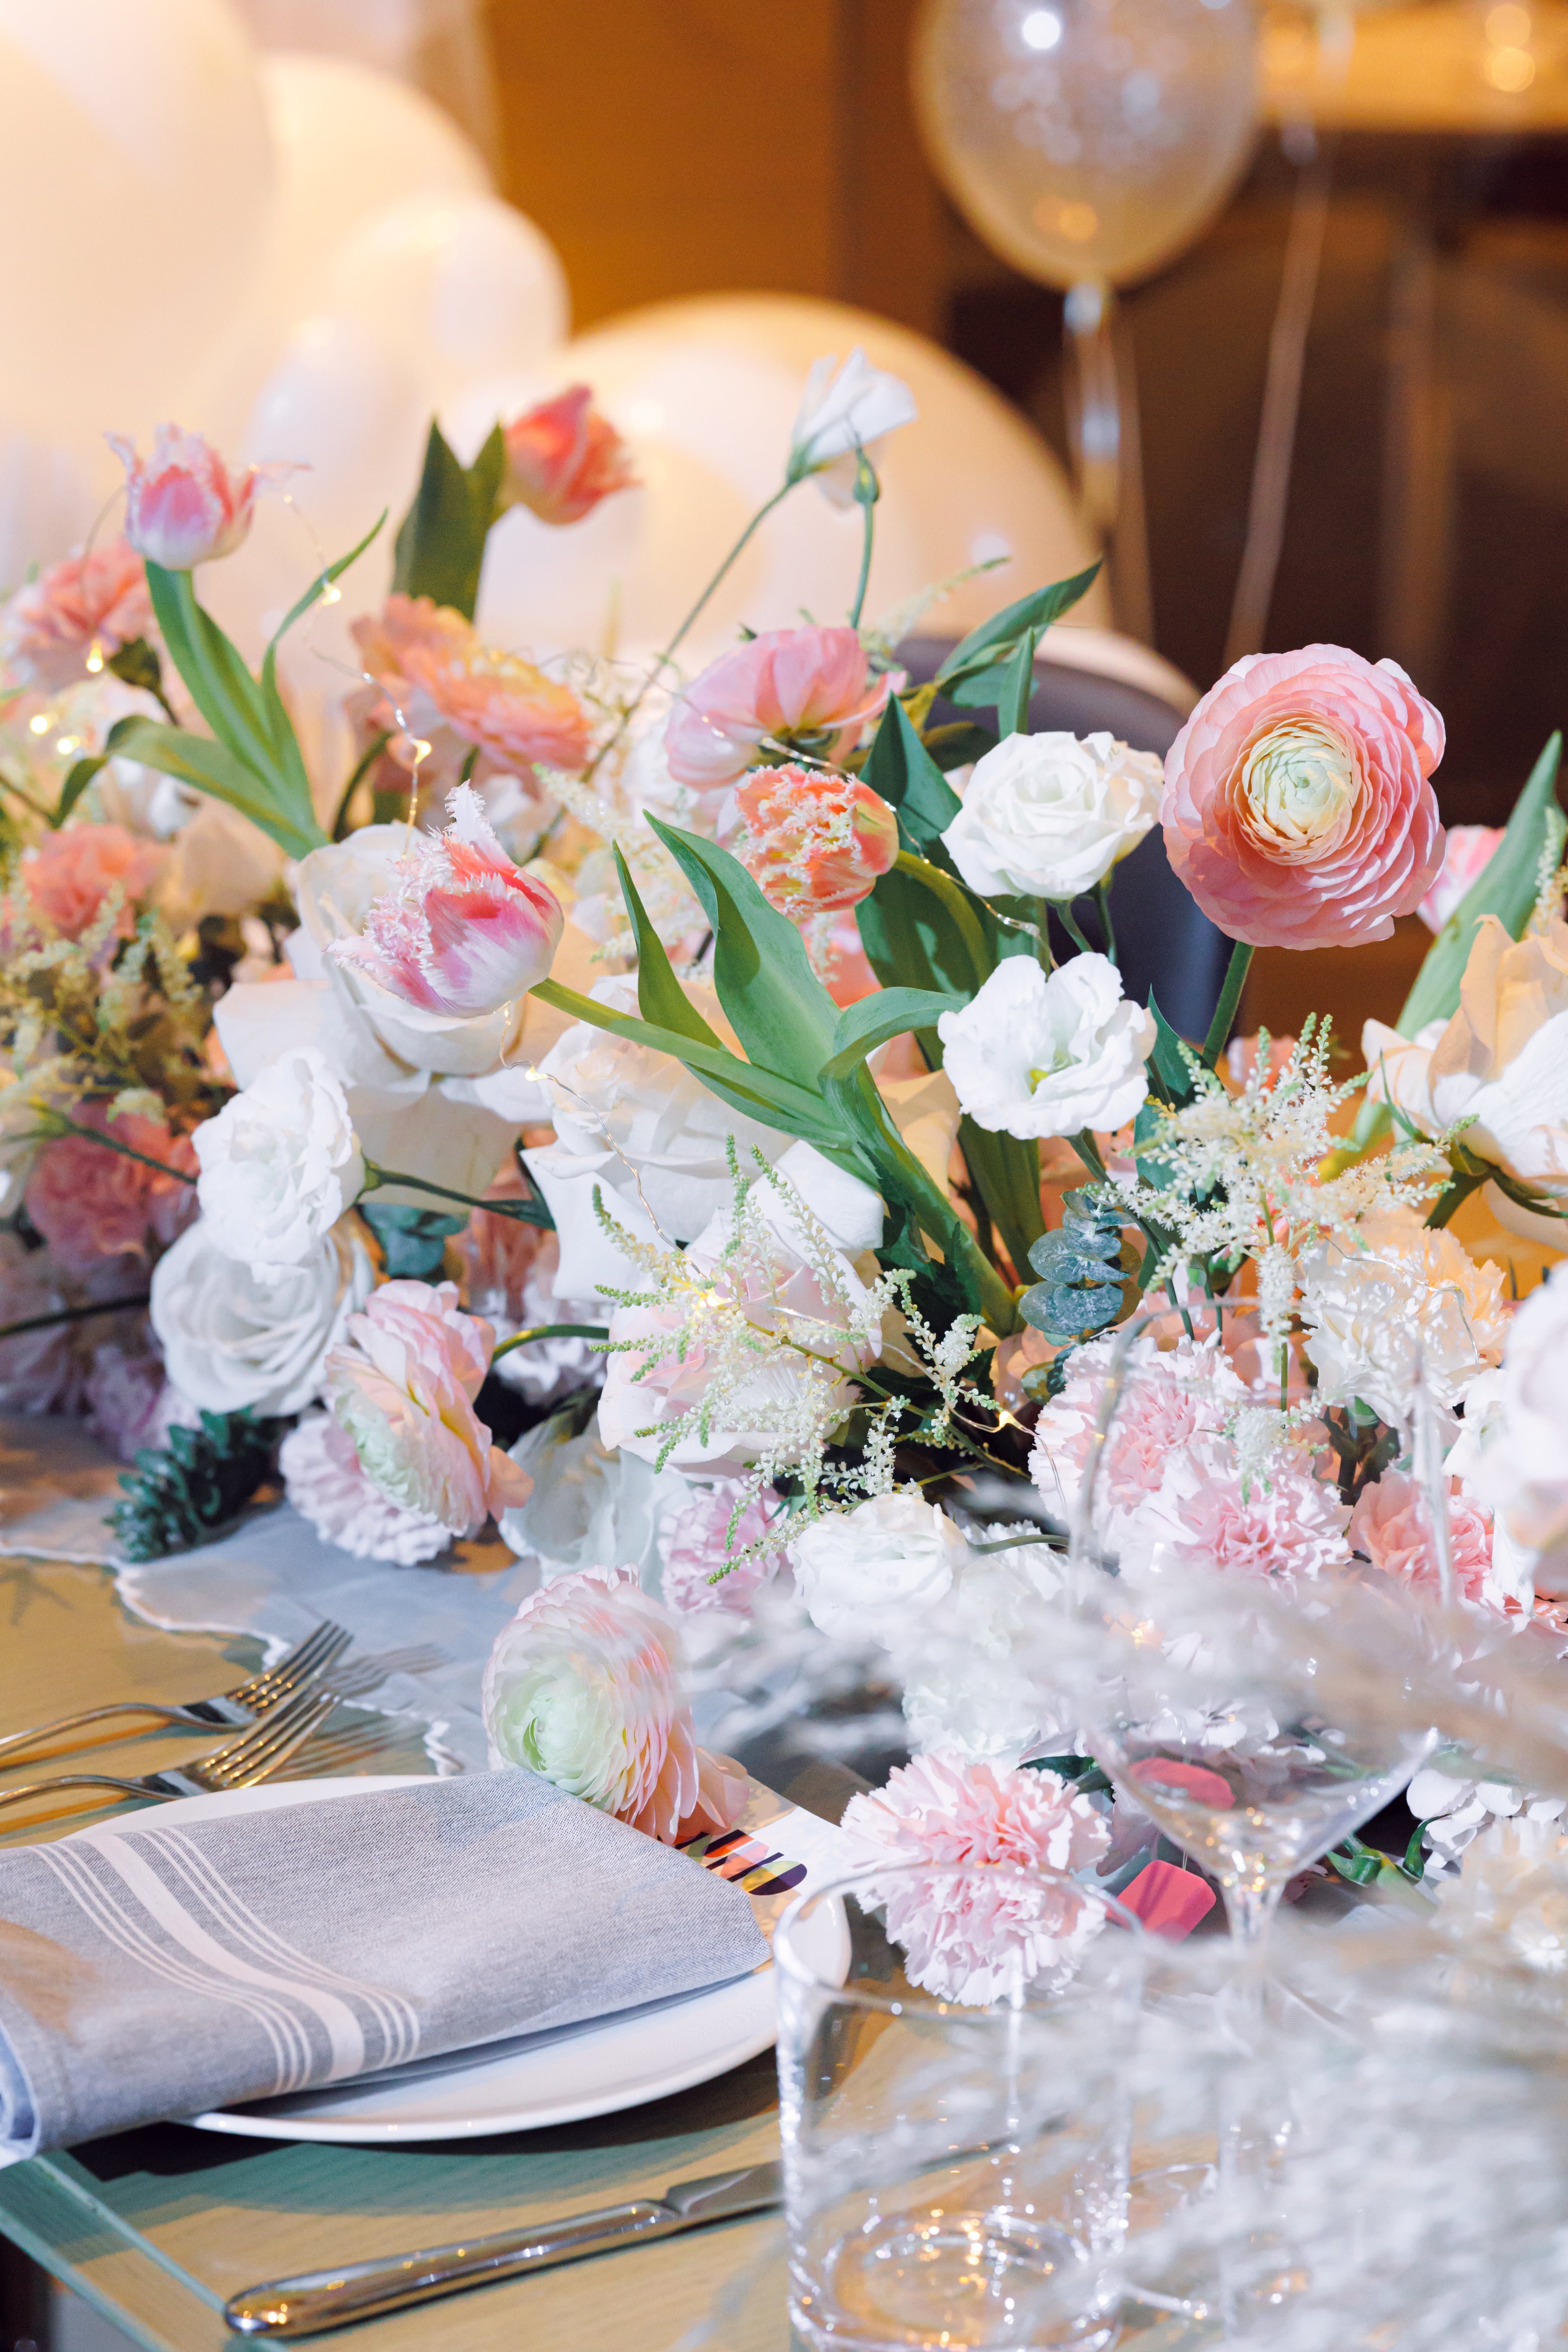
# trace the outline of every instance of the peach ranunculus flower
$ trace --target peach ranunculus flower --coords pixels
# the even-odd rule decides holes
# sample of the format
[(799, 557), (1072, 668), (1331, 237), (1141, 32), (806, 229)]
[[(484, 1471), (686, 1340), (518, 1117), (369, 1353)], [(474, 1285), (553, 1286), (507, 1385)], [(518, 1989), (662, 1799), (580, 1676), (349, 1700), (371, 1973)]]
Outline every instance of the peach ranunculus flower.
[(129, 436), (111, 434), (105, 437), (126, 468), (126, 541), (138, 554), (167, 570), (185, 571), (234, 551), (248, 534), (258, 485), (293, 468), (253, 466), (231, 469), (222, 456), (204, 436), (167, 423), (156, 429), (152, 455), (143, 461)]
[(471, 786), (459, 785), (447, 802), (452, 823), (439, 836), (415, 832), (391, 892), (373, 901), (358, 937), (332, 941), (326, 953), (336, 962), (360, 965), (382, 988), (418, 1010), (461, 1017), (489, 1014), (521, 996), (549, 972), (563, 927), (563, 912), (552, 891), (517, 866), (501, 847)]
[(1396, 917), (1415, 911), (1441, 868), (1445, 843), (1430, 778), (1445, 748), (1442, 719), (1393, 661), (1373, 664), (1345, 648), (1317, 645), (1287, 654), (1251, 656), (1236, 664), (1197, 704), (1167, 753), (1162, 819), (1170, 862), (1204, 911), (1233, 939), (1250, 945), (1321, 949), (1389, 938)]
[(733, 1826), (747, 1799), (745, 1777), (696, 1746), (680, 1636), (668, 1610), (639, 1588), (634, 1569), (593, 1567), (553, 1579), (527, 1599), (497, 1639), (483, 1676), (482, 1706), (492, 1769), (521, 1766), (638, 1830), (670, 1844)]
[(608, 495), (637, 486), (627, 447), (615, 428), (593, 405), (591, 387), (578, 383), (511, 420), (505, 427), (506, 469), (500, 492), (504, 505), (524, 505), (547, 524), (563, 525), (583, 519)]
[(753, 769), (737, 793), (737, 803), (747, 828), (738, 854), (772, 904), (794, 921), (852, 907), (868, 895), (895, 862), (899, 849), (898, 819), (892, 808), (866, 783), (837, 772), (787, 765)]
[(574, 693), (520, 656), (486, 647), (470, 623), (453, 609), (393, 593), (379, 616), (364, 617), (353, 625), (366, 671), (384, 690), (388, 706), (376, 715), (382, 724), (401, 726), (405, 739), (391, 748), (407, 761), (414, 758), (410, 739), (426, 739), (442, 727), (491, 757), (503, 769), (527, 772), (535, 762), (569, 772), (580, 771), (588, 757), (588, 720)]
[(1458, 825), (1447, 830), (1445, 859), (1438, 876), (1416, 909), (1424, 923), (1434, 932), (1440, 930), (1489, 863), (1503, 837), (1503, 828), (1482, 825)]
[(96, 920), (110, 892), (118, 887), (122, 896), (116, 927), (119, 937), (130, 938), (135, 927), (134, 901), (150, 887), (161, 859), (156, 845), (138, 839), (118, 824), (77, 824), (49, 834), (21, 860), (16, 873), (26, 908), (62, 938), (79, 940)]
[(459, 1311), (457, 1284), (398, 1280), (384, 1284), (347, 1325), (348, 1345), (331, 1350), (325, 1367), (329, 1408), (351, 1437), (365, 1475), (393, 1502), (437, 1520), (456, 1536), (475, 1534), (486, 1519), (526, 1501), (533, 1482), (497, 1444), (472, 1408), (489, 1365), (496, 1338), (489, 1322)]
[(765, 743), (798, 750), (831, 762), (853, 750), (867, 722), (879, 717), (896, 680), (890, 672), (873, 681), (865, 650), (855, 629), (816, 625), (766, 631), (710, 664), (679, 697), (666, 730), (665, 752), (669, 773), (676, 781), (700, 792), (733, 782), (756, 763), (757, 751)]
[(153, 616), (142, 557), (119, 535), (99, 549), (75, 554), (47, 568), (16, 592), (0, 609), (0, 662), (15, 675), (47, 689), (58, 688), (85, 677), (95, 647), (100, 660), (149, 632)]

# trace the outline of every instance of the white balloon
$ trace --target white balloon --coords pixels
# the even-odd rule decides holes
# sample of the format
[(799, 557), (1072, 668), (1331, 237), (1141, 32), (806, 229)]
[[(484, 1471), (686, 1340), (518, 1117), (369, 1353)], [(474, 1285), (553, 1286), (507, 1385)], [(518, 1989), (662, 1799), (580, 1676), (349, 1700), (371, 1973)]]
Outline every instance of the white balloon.
[[(478, 384), (442, 411), (449, 434), (467, 455), (493, 423), (568, 383), (583, 380), (632, 446), (642, 488), (612, 498), (576, 525), (549, 528), (519, 509), (492, 532), (477, 617), (492, 641), (553, 652), (575, 642), (643, 655), (666, 641), (746, 521), (782, 480), (795, 413), (812, 359), (856, 346), (912, 385), (921, 417), (890, 438), (880, 460), (883, 488), (866, 616), (873, 620), (965, 566), (1005, 551), (1012, 561), (959, 588), (931, 613), (932, 626), (962, 631), (1034, 584), (1084, 568), (1093, 552), (1061, 467), (1025, 419), (967, 367), (913, 332), (848, 306), (787, 296), (710, 297), (649, 307), (575, 340), (541, 370)], [(853, 594), (862, 540), (859, 509), (836, 510), (809, 482), (795, 491), (762, 526), (681, 650), (690, 667), (732, 642), (739, 624), (761, 628), (843, 618)], [(1087, 623), (1108, 617), (1098, 585), (1079, 611)]]
[(272, 173), (269, 136), (255, 50), (226, 0), (0, 0), (0, 213), (9, 224), (5, 261), (6, 331), (0, 341), (0, 405), (11, 421), (59, 443), (79, 441), (109, 425), (144, 433), (211, 335), (245, 300), (259, 246)]
[(570, 325), (570, 301), (564, 271), (550, 240), (521, 213), (496, 197), (426, 193), (366, 219), (338, 246), (326, 271), (321, 307), (340, 318), (379, 322), (418, 354), (434, 404), (456, 394), (477, 376), (537, 365), (565, 337)]

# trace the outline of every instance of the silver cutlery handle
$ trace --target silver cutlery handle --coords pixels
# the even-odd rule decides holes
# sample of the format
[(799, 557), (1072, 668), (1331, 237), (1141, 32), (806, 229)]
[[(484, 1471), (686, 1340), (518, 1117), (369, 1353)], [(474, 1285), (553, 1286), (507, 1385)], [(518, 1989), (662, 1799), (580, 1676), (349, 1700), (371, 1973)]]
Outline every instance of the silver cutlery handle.
[(226, 2303), (224, 2315), (229, 2328), (247, 2336), (289, 2337), (330, 2329), (472, 2286), (675, 2231), (689, 2225), (663, 2203), (644, 2200), (489, 2237), (271, 2282), (245, 2290)]
[(215, 1720), (222, 1721), (226, 1718), (195, 1714), (183, 1706), (129, 1701), (103, 1706), (16, 1733), (0, 1738), (0, 1766), (19, 1752), (60, 1735), (121, 1716), (151, 1717), (170, 1724), (188, 1724), (205, 1728)]
[(0, 1808), (26, 1798), (51, 1793), (59, 1790), (93, 1787), (112, 1789), (121, 1793), (142, 1797), (158, 1797), (165, 1793), (143, 1780), (120, 1779), (96, 1774), (66, 1774), (0, 1790)]

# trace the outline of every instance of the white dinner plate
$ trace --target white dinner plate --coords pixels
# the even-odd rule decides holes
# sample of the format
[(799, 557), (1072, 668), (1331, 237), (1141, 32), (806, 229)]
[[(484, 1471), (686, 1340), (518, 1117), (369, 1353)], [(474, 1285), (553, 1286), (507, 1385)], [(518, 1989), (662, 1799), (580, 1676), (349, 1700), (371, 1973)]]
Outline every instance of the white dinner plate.
[[(268, 2139), (382, 2144), (525, 2131), (613, 2113), (680, 2092), (723, 2074), (771, 2046), (775, 2036), (773, 1972), (770, 1962), (744, 1978), (607, 2019), (519, 2038), (491, 2049), (421, 2061), (384, 2077), (206, 2112), (183, 2119), (201, 2129)], [(216, 1817), (419, 1785), (424, 1776), (388, 1775), (264, 1784), (253, 1789), (177, 1801), (159, 1810), (158, 1819)], [(829, 1851), (830, 1824), (772, 1800), (775, 1814), (764, 1844), (816, 1874)], [(779, 1898), (766, 1898), (760, 1914), (784, 1907)]]

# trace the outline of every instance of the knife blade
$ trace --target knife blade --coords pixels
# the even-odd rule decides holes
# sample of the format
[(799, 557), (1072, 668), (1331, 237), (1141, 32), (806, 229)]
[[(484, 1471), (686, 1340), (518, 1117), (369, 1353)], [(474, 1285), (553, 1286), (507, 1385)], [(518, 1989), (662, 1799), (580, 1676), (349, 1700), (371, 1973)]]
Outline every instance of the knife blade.
[(479, 2284), (774, 2207), (782, 2200), (782, 2168), (775, 2162), (707, 2176), (673, 2185), (661, 2199), (646, 2199), (465, 2242), (264, 2283), (240, 2292), (225, 2305), (228, 2328), (243, 2336), (284, 2338), (321, 2332)]

